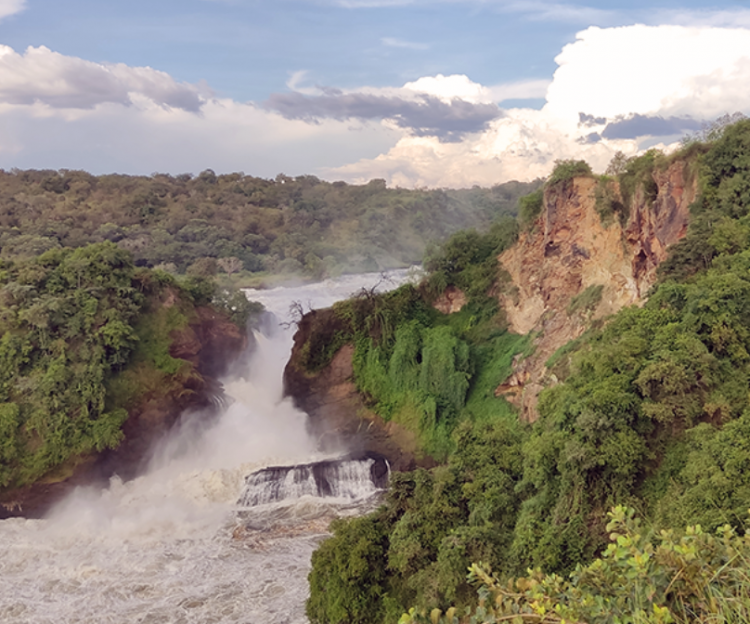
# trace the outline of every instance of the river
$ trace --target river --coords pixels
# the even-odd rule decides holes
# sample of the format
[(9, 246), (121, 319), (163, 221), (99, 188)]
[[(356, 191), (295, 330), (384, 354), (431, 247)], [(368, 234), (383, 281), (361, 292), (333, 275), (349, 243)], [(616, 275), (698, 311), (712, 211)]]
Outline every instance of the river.
[[(247, 292), (249, 298), (263, 303), (277, 318), (255, 337), (258, 344), (244, 371), (223, 383), (232, 403), (209, 426), (195, 414), (185, 414), (170, 436), (154, 449), (146, 474), (124, 483), (115, 476), (106, 489), (79, 488), (42, 520), (9, 519), (0, 522), (0, 622), (39, 624), (131, 624), (202, 623), (294, 624), (307, 622), (304, 612), (311, 553), (326, 535), (329, 521), (336, 516), (362, 513), (376, 504), (377, 492), (364, 476), (368, 466), (348, 464), (335, 475), (346, 474), (351, 483), (331, 489), (340, 496), (318, 497), (295, 485), (293, 494), (275, 495), (275, 501), (247, 508), (237, 501), (271, 500), (245, 491), (245, 477), (268, 466), (287, 466), (325, 460), (306, 431), (306, 416), (282, 396), (282, 372), (291, 350), (293, 327), (279, 326), (278, 321), (288, 320), (290, 304), (297, 301), (303, 309), (325, 307), (365, 287), (387, 290), (408, 279), (407, 271), (394, 271), (385, 279), (377, 274), (344, 277), (315, 284)], [(290, 484), (313, 479), (312, 471), (281, 471)]]

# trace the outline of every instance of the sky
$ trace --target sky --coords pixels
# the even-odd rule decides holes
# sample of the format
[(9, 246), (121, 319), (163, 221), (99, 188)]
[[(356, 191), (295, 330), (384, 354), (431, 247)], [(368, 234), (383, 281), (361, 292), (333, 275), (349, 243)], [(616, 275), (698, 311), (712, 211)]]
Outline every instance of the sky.
[(724, 114), (750, 113), (750, 2), (714, 3), (669, 0), (572, 3), (538, 0), (137, 0), (114, 2), (91, 0), (0, 0), (0, 168), (81, 169), (97, 174), (198, 173), (209, 168), (218, 173), (242, 172), (261, 177), (309, 175), (359, 184), (380, 177), (393, 187), (464, 187), (546, 177), (557, 159), (584, 159), (601, 172), (618, 150), (631, 157), (654, 146), (668, 151)]

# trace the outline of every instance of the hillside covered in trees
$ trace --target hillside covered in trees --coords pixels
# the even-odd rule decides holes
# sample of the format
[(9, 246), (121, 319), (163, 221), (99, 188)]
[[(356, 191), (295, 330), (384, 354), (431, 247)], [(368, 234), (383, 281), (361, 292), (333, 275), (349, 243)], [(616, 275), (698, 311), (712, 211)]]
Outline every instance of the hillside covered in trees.
[[(59, 483), (109, 456), (111, 467), (127, 477), (155, 437), (167, 430), (187, 406), (209, 406), (220, 388), (216, 380), (223, 371), (223, 363), (240, 354), (245, 345), (244, 324), (253, 307), (245, 297), (216, 292), (214, 284), (200, 277), (179, 281), (165, 272), (136, 267), (129, 252), (108, 241), (76, 248), (55, 248), (30, 258), (3, 259), (0, 263), (0, 490), (0, 502), (7, 512), (38, 513), (49, 501), (27, 505), (34, 484)], [(219, 359), (213, 358), (212, 349), (221, 351)]]
[(388, 189), (381, 179), (362, 186), (324, 182), (313, 176), (258, 178), (241, 174), (216, 175), (209, 169), (196, 176), (155, 174), (149, 177), (118, 175), (94, 176), (82, 171), (16, 170), (0, 173), (0, 257), (31, 256), (59, 247), (79, 247), (89, 243), (111, 241), (132, 254), (136, 266), (159, 267), (173, 273), (207, 276), (218, 273), (293, 274), (316, 278), (343, 272), (360, 272), (407, 266), (421, 261), (427, 243), (442, 240), (463, 227), (486, 227), (501, 214), (515, 214), (518, 198), (539, 187), (541, 181), (530, 183), (510, 182), (487, 189), (477, 187), (461, 190), (422, 190)]
[[(354, 380), (363, 399), (376, 414), (414, 432), (422, 451), (439, 461), (439, 467), (394, 475), (383, 507), (366, 517), (336, 521), (332, 536), (314, 553), (308, 614), (314, 624), (395, 622), (408, 610), (401, 622), (745, 622), (750, 616), (750, 543), (746, 533), (750, 498), (750, 121), (741, 121), (668, 157), (655, 151), (614, 163), (609, 176), (595, 176), (585, 163), (561, 162), (542, 191), (521, 200), (520, 223), (505, 219), (484, 233), (461, 232), (428, 259), (429, 278), (420, 287), (407, 286), (381, 297), (359, 297), (332, 307), (339, 324), (335, 345), (354, 344)], [(525, 359), (533, 357), (541, 329), (526, 335), (510, 334), (501, 302), (518, 296), (497, 260), (498, 254), (512, 246), (520, 229), (540, 228), (557, 197), (571, 196), (582, 176), (592, 181), (602, 226), (631, 219), (636, 201), (654, 207), (659, 191), (656, 180), (677, 161), (697, 190), (686, 235), (669, 249), (645, 302), (604, 318), (593, 318), (603, 290), (587, 288), (564, 309), (546, 312), (543, 322), (558, 314), (588, 319), (588, 330), (547, 359), (547, 387), (540, 392), (535, 422), (523, 422), (497, 389)], [(295, 365), (313, 373), (324, 368), (335, 349), (316, 349), (315, 334)], [(458, 313), (442, 314), (432, 305), (447, 287), (461, 288), (468, 300)]]

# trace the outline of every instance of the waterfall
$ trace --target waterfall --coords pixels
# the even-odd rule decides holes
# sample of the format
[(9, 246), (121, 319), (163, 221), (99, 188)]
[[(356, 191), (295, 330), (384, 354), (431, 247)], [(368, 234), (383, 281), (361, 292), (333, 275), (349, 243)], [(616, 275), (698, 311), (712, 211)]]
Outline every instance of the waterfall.
[[(154, 451), (146, 474), (126, 483), (114, 477), (107, 489), (79, 488), (45, 520), (8, 519), (0, 522), (0, 622), (11, 624), (70, 624), (186, 622), (195, 623), (263, 622), (267, 624), (307, 624), (303, 606), (308, 594), (307, 578), (312, 554), (333, 518), (367, 511), (387, 483), (387, 464), (378, 457), (349, 457), (343, 448), (338, 459), (321, 455), (306, 428), (307, 416), (282, 397), (282, 371), (291, 350), (293, 328), (259, 333), (257, 347), (242, 374), (223, 383), (231, 402), (217, 419), (208, 420), (189, 413)], [(303, 307), (323, 307), (382, 280), (379, 275), (353, 276), (312, 285), (250, 292), (250, 298), (260, 301), (283, 322), (292, 301), (302, 302)], [(406, 278), (404, 271), (382, 289), (393, 287)]]
[(250, 507), (309, 496), (314, 497), (330, 497), (351, 500), (364, 500), (387, 487), (388, 473), (388, 465), (386, 459), (373, 457), (359, 460), (344, 458), (291, 466), (268, 467), (254, 472), (246, 477), (245, 486), (237, 505), (244, 507)]

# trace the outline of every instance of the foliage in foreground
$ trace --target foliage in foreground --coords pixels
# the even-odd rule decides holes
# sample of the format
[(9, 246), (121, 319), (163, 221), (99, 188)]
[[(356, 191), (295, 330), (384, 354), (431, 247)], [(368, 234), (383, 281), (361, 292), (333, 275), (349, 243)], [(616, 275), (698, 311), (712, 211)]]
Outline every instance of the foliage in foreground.
[(699, 525), (688, 527), (681, 535), (672, 530), (664, 530), (654, 535), (644, 529), (635, 517), (634, 510), (619, 506), (610, 511), (608, 528), (610, 543), (601, 555), (588, 565), (580, 565), (567, 577), (529, 570), (529, 576), (503, 581), (481, 564), (470, 566), (469, 581), (479, 586), (478, 605), (459, 617), (457, 609), (423, 611), (413, 609), (399, 619), (400, 624), (487, 624), (507, 621), (513, 624), (685, 624), (693, 622), (739, 623), (750, 621), (750, 533), (740, 537), (730, 525), (723, 525), (715, 534), (705, 533)]

